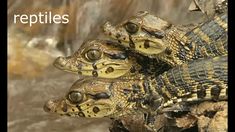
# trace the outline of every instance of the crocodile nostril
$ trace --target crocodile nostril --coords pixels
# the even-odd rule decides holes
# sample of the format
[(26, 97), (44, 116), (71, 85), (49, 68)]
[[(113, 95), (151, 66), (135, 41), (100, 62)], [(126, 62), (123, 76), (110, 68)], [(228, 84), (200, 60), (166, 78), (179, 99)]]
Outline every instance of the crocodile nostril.
[(50, 100), (48, 101), (44, 104), (43, 108), (45, 112), (51, 112), (52, 108), (51, 108), (53, 105), (53, 101)]
[(59, 57), (57, 58), (56, 58), (53, 64), (55, 65), (53, 66), (59, 67), (57, 66), (61, 67), (65, 65), (66, 64), (65, 57)]
[(57, 111), (56, 108), (57, 107), (59, 102), (57, 102), (61, 100), (49, 100), (44, 104), (43, 108), (45, 112), (56, 112)]
[(59, 57), (55, 60), (58, 62), (63, 62), (64, 61), (64, 57)]
[(52, 110), (45, 104), (43, 108), (44, 111), (46, 112), (50, 112)]
[(111, 35), (111, 31), (113, 28), (110, 22), (109, 23), (108, 21), (104, 23), (102, 27), (104, 33), (110, 35)]
[(103, 24), (102, 28), (105, 29), (106, 27), (110, 27), (111, 25), (112, 24), (108, 21), (107, 21)]

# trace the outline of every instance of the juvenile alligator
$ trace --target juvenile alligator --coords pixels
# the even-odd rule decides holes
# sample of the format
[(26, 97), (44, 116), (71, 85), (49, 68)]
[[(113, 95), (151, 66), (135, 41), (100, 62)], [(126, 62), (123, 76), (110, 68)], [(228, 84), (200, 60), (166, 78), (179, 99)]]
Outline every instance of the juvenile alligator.
[(190, 27), (191, 26), (175, 26), (164, 20), (160, 18), (150, 14), (145, 11), (144, 12), (140, 12), (136, 15), (116, 26), (112, 26), (108, 21), (103, 25), (104, 33), (110, 37), (119, 41), (120, 45), (124, 46), (151, 58), (156, 58), (163, 61), (172, 66), (179, 65), (186, 62), (200, 58), (223, 55), (227, 54), (227, 13), (224, 13), (218, 16), (216, 15), (213, 19), (199, 25)]
[(104, 40), (96, 40), (88, 41), (83, 43), (81, 47), (71, 56), (65, 57), (58, 57), (54, 62), (54, 66), (60, 70), (69, 72), (85, 76), (90, 76), (102, 78), (140, 78), (147, 75), (158, 74), (162, 73), (171, 67), (163, 62), (158, 62), (154, 59), (152, 59), (130, 51), (127, 51), (123, 48), (117, 43), (112, 41)]
[(51, 113), (75, 117), (99, 118), (106, 117), (117, 118), (129, 114), (153, 113), (157, 114), (168, 110), (167, 109), (175, 106), (187, 105), (189, 103), (197, 103), (201, 101), (210, 100), (218, 101), (221, 100), (227, 100), (227, 56), (219, 56), (219, 57), (200, 59), (180, 65), (156, 77), (148, 77), (144, 79), (113, 79), (89, 78), (81, 79), (74, 83), (65, 97), (58, 99), (48, 101), (44, 106), (44, 110)]

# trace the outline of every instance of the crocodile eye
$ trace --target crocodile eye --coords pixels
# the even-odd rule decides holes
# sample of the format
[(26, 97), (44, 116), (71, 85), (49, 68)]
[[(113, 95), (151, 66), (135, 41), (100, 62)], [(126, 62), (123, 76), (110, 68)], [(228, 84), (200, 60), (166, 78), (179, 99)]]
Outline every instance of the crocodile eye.
[(69, 100), (73, 103), (77, 103), (81, 101), (83, 98), (81, 93), (76, 91), (71, 91), (73, 92), (70, 92), (68, 96)]
[(87, 51), (86, 56), (88, 59), (92, 61), (100, 59), (101, 55), (101, 51), (96, 49), (91, 49)]
[(133, 23), (129, 22), (125, 24), (125, 27), (126, 31), (132, 34), (136, 33), (137, 32), (139, 28), (138, 25), (137, 25)]

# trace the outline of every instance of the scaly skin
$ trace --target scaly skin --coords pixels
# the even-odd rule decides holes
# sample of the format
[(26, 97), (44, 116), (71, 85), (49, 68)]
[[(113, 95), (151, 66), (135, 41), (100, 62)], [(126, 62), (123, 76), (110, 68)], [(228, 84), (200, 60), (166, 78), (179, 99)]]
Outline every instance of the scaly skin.
[(175, 26), (160, 18), (150, 14), (146, 12), (140, 12), (136, 15), (116, 26), (113, 26), (108, 22), (103, 25), (104, 33), (114, 39), (118, 40), (121, 45), (151, 58), (156, 58), (165, 62), (173, 67), (184, 63), (189, 61), (212, 56), (225, 55), (227, 54), (227, 15), (228, 14), (224, 13), (219, 16), (215, 16), (213, 19), (194, 27), (186, 26)]
[(159, 74), (171, 68), (164, 63), (158, 62), (156, 60), (125, 50), (116, 43), (111, 41), (105, 40), (91, 40), (93, 41), (88, 41), (82, 44), (82, 45), (72, 56), (64, 57), (58, 57), (54, 62), (54, 66), (59, 69), (63, 71), (69, 72), (85, 76), (90, 76), (102, 78), (140, 78), (146, 75), (155, 74)]
[(106, 117), (118, 118), (124, 115), (130, 114), (147, 113), (156, 113), (164, 111), (164, 109), (171, 108), (175, 105), (185, 105), (188, 103), (192, 102), (196, 103), (201, 101), (210, 100), (218, 101), (221, 100), (227, 100), (227, 56), (216, 57), (204, 59), (200, 59), (175, 67), (159, 76), (155, 77), (148, 77), (144, 79), (113, 79), (89, 78), (81, 79), (74, 83), (65, 97), (58, 99), (50, 100), (45, 104), (44, 109), (47, 112), (76, 117), (99, 118)]

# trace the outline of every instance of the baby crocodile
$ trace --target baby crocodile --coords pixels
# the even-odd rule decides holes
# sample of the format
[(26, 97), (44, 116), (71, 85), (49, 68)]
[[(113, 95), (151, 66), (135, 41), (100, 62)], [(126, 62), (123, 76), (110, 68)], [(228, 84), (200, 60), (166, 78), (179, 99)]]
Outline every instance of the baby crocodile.
[(127, 51), (118, 44), (114, 42), (106, 40), (94, 40), (88, 41), (83, 43), (81, 47), (71, 56), (65, 57), (58, 57), (54, 62), (54, 66), (59, 69), (63, 71), (71, 72), (77, 74), (85, 76), (90, 76), (102, 78), (140, 78), (144, 75), (158, 74), (162, 73), (170, 68), (169, 66), (162, 62), (158, 62), (155, 60), (130, 51)]
[(201, 101), (210, 100), (218, 101), (221, 100), (227, 100), (227, 56), (219, 56), (219, 57), (200, 59), (175, 67), (159, 76), (155, 77), (150, 77), (143, 79), (112, 79), (90, 78), (81, 79), (74, 83), (64, 98), (50, 100), (44, 105), (44, 109), (46, 112), (75, 117), (100, 118), (105, 117), (117, 118), (129, 114), (137, 114), (153, 112), (157, 113), (163, 111), (176, 105), (185, 105), (188, 103), (196, 103)]
[(183, 26), (184, 27), (175, 26), (164, 20), (160, 18), (150, 14), (146, 11), (140, 12), (136, 15), (116, 26), (112, 26), (108, 21), (103, 25), (104, 33), (112, 38), (117, 39), (122, 46), (129, 48), (144, 55), (152, 58), (156, 58), (163, 61), (172, 66), (176, 66), (188, 61), (206, 57), (211, 56), (215, 56), (227, 54), (227, 15), (226, 13), (216, 16), (212, 19), (195, 27)]

